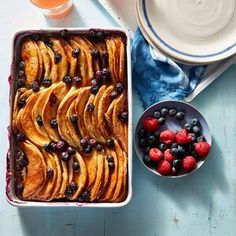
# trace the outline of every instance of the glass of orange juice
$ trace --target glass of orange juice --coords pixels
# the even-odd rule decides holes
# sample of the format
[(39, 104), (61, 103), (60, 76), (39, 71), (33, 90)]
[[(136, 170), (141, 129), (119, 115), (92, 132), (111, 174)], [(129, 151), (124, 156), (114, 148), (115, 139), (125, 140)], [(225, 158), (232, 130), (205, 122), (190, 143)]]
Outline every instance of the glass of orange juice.
[(30, 0), (31, 2), (42, 10), (44, 14), (45, 15), (51, 18), (60, 18), (65, 16), (68, 14), (69, 14), (73, 7), (73, 0)]

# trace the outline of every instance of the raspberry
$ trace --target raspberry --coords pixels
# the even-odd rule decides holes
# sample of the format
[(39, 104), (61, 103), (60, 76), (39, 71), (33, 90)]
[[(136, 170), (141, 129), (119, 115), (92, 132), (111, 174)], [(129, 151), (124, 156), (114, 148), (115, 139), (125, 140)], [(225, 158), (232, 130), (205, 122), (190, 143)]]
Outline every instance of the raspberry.
[(166, 131), (161, 132), (160, 137), (160, 141), (165, 144), (168, 145), (172, 145), (175, 141), (175, 133), (173, 131), (169, 130), (164, 130)]
[(153, 161), (158, 161), (163, 158), (163, 153), (157, 148), (151, 148), (149, 152), (150, 159)]
[(175, 158), (170, 152), (170, 149), (166, 149), (168, 150), (165, 150), (164, 155), (164, 160), (169, 161), (167, 162), (172, 163)]
[(168, 175), (171, 171), (171, 165), (168, 161), (164, 160), (161, 160), (157, 166), (156, 170), (162, 175)]
[(188, 134), (187, 130), (183, 129), (179, 131), (176, 135), (176, 140), (178, 144), (183, 145), (187, 144), (192, 142), (192, 137)]
[(151, 116), (147, 116), (149, 117), (146, 117), (143, 123), (143, 126), (145, 130), (149, 132), (153, 132), (157, 129), (159, 124), (158, 125), (158, 120), (154, 118), (151, 117)]
[(206, 142), (199, 142), (195, 144), (194, 148), (196, 152), (199, 156), (204, 158), (205, 157), (207, 156), (210, 151), (211, 145)]
[(196, 161), (194, 157), (190, 156), (187, 156), (183, 159), (182, 164), (184, 171), (189, 172), (193, 170), (196, 166)]

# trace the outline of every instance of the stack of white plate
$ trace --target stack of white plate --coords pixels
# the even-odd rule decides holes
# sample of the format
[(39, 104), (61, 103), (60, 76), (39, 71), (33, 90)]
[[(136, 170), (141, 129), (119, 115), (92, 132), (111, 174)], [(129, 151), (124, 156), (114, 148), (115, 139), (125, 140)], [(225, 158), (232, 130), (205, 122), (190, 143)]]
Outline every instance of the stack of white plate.
[(136, 11), (138, 24), (145, 38), (153, 47), (174, 60), (189, 64), (206, 64), (221, 60), (231, 56), (236, 53), (236, 0), (136, 0)]

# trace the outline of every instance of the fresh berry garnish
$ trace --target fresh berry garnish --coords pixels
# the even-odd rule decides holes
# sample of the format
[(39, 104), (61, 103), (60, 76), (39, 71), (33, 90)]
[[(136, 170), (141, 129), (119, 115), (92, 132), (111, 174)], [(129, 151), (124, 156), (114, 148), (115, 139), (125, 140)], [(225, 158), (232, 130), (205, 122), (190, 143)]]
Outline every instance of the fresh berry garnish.
[(147, 154), (143, 156), (143, 161), (147, 166), (148, 164), (148, 166), (152, 164), (152, 162), (149, 155)]
[(174, 147), (170, 149), (170, 153), (174, 156), (178, 156), (178, 147)]
[(193, 170), (196, 166), (196, 161), (194, 157), (190, 156), (186, 156), (182, 161), (183, 170), (187, 172), (189, 172)]
[(161, 117), (161, 112), (157, 110), (158, 111), (154, 111), (153, 113), (153, 117), (157, 119)]
[(185, 129), (181, 129), (176, 135), (176, 140), (178, 144), (183, 145), (187, 144), (191, 142), (192, 142), (192, 138)]
[(178, 148), (178, 152), (177, 156), (180, 158), (182, 158), (186, 155), (186, 151), (184, 147), (179, 145)]
[(108, 148), (114, 148), (115, 144), (113, 139), (108, 139), (106, 142)]
[(115, 86), (115, 90), (116, 90), (118, 94), (122, 94), (124, 90), (124, 87), (122, 83), (117, 83)]
[(151, 148), (149, 152), (149, 154), (151, 161), (158, 161), (162, 159), (163, 158), (163, 154), (161, 150), (157, 148)]
[(175, 159), (172, 164), (172, 165), (175, 169), (176, 171), (180, 171), (182, 168), (182, 160), (178, 159)]
[(168, 148), (166, 144), (162, 143), (160, 143), (159, 146), (158, 146), (161, 151), (164, 151)]
[(22, 97), (18, 99), (17, 104), (19, 108), (23, 108), (26, 104), (26, 98), (24, 97)]
[(154, 135), (149, 135), (147, 138), (148, 143), (150, 146), (154, 146), (156, 143), (156, 139)]
[(32, 84), (32, 89), (34, 92), (38, 92), (40, 89), (39, 82), (38, 81), (34, 81)]
[(68, 154), (71, 156), (75, 154), (76, 152), (75, 148), (74, 148), (70, 146), (68, 146), (67, 149)]
[(72, 123), (76, 123), (78, 120), (78, 116), (76, 114), (72, 114), (70, 117), (70, 119)]
[(146, 147), (148, 144), (147, 140), (143, 138), (142, 137), (139, 141), (140, 148), (141, 147)]
[(70, 76), (69, 75), (65, 75), (63, 78), (63, 82), (67, 85), (70, 85), (72, 82), (72, 80)]
[(177, 142), (174, 142), (171, 146), (171, 148), (178, 148), (178, 146), (179, 146)]
[(185, 118), (185, 113), (181, 111), (180, 111), (178, 112), (177, 112), (175, 116), (177, 120), (181, 121), (182, 120)]
[(93, 147), (92, 145), (88, 144), (82, 147), (84, 148), (82, 150), (84, 154), (88, 154), (92, 153)]
[(23, 192), (24, 188), (23, 184), (19, 183), (16, 185), (16, 189), (19, 194), (21, 194)]
[(77, 58), (77, 57), (80, 53), (81, 50), (78, 48), (74, 48), (72, 51), (72, 57)]
[(165, 107), (161, 109), (161, 114), (164, 118), (165, 117), (167, 116), (169, 112), (168, 108)]
[(201, 135), (201, 128), (198, 126), (196, 125), (192, 127), (192, 128), (193, 134), (194, 132), (197, 136)]
[(42, 82), (42, 84), (46, 87), (47, 87), (51, 86), (52, 82), (50, 78), (44, 78)]
[(161, 160), (158, 164), (156, 168), (157, 172), (158, 172), (162, 175), (166, 175), (170, 174), (171, 170), (171, 165), (168, 161), (164, 160)]
[(185, 129), (189, 132), (191, 132), (192, 128), (192, 125), (189, 123), (185, 123), (184, 125), (184, 129)]
[(168, 145), (172, 145), (175, 141), (175, 133), (173, 131), (169, 130), (164, 130), (166, 131), (161, 132), (160, 137), (160, 141), (165, 144)]
[(164, 152), (164, 159), (170, 163), (172, 163), (175, 158), (175, 156), (171, 154), (170, 149), (166, 149)]
[(138, 132), (138, 136), (141, 138), (145, 138), (146, 136), (146, 131), (144, 129), (140, 129)]
[(189, 137), (190, 135), (192, 139), (192, 142), (195, 142), (196, 141), (196, 137), (195, 133), (189, 133)]
[(202, 135), (201, 135), (196, 138), (196, 142), (202, 142), (206, 141), (205, 137)]
[(57, 149), (57, 151), (62, 152), (64, 149), (65, 151), (66, 146), (66, 142), (62, 141), (58, 141), (56, 145)]
[(76, 76), (73, 78), (73, 82), (76, 87), (80, 86), (82, 83), (82, 79), (80, 77)]
[(165, 118), (164, 117), (160, 117), (158, 120), (159, 125), (164, 125), (165, 123)]
[(46, 171), (46, 175), (47, 179), (51, 179), (53, 176), (54, 172), (52, 168), (48, 167), (47, 167)]
[(66, 162), (70, 160), (71, 157), (67, 151), (65, 151), (61, 153), (61, 160)]
[(177, 112), (178, 111), (174, 108), (171, 108), (169, 111), (169, 116), (175, 116)]
[(202, 158), (205, 158), (208, 154), (210, 151), (211, 147), (209, 143), (205, 142), (199, 142), (194, 145), (194, 149), (198, 155)]
[(80, 164), (78, 162), (74, 162), (72, 166), (74, 172), (79, 172), (80, 170)]
[(60, 53), (56, 52), (54, 55), (54, 63), (57, 64), (60, 62), (61, 62), (62, 58), (62, 55)]
[(151, 148), (152, 147), (147, 146), (144, 150), (144, 152), (148, 154)]
[(155, 131), (153, 134), (153, 136), (157, 139), (159, 139), (160, 135), (160, 132), (159, 131)]
[(154, 118), (153, 118), (150, 116), (148, 116), (148, 118), (147, 116), (143, 122), (143, 126), (145, 131), (149, 132), (153, 132), (157, 129), (159, 124), (158, 125), (158, 120)]
[(191, 124), (194, 126), (199, 124), (199, 120), (197, 118), (193, 118), (191, 121)]
[(58, 125), (57, 119), (52, 119), (50, 123), (51, 127), (54, 129), (55, 129), (59, 126)]

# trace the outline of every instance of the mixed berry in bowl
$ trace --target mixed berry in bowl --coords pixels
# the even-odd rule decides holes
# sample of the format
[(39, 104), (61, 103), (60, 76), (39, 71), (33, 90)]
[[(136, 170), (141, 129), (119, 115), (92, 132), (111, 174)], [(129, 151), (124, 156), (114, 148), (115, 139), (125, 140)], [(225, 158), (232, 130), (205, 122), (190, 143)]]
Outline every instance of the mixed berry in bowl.
[(178, 101), (163, 101), (155, 104), (146, 110), (141, 117), (136, 127), (135, 140), (135, 147), (139, 158), (146, 167), (153, 172), (161, 176), (176, 177), (184, 176), (200, 167), (204, 162), (211, 149), (211, 136), (209, 128), (206, 121), (200, 113), (200, 112), (190, 105), (186, 103)]

